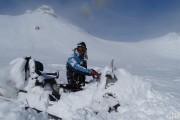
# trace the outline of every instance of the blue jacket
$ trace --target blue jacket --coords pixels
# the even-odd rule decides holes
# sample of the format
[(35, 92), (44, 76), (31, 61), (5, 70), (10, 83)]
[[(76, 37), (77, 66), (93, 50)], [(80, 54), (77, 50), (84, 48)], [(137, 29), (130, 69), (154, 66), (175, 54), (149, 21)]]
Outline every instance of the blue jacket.
[(81, 63), (85, 61), (85, 57), (84, 56), (80, 56), (77, 52), (75, 52), (68, 58), (67, 63), (67, 65), (71, 67), (73, 70), (87, 74), (89, 74), (93, 71), (90, 69), (88, 69), (82, 66), (81, 67)]

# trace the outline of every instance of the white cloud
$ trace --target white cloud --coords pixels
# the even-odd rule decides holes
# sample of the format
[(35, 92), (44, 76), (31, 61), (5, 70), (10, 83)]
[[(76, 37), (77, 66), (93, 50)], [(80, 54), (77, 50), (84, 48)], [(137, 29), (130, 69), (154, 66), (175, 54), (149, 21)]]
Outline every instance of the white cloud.
[(83, 16), (88, 17), (90, 17), (91, 13), (92, 13), (91, 10), (90, 6), (86, 3), (84, 3), (81, 8), (81, 12)]

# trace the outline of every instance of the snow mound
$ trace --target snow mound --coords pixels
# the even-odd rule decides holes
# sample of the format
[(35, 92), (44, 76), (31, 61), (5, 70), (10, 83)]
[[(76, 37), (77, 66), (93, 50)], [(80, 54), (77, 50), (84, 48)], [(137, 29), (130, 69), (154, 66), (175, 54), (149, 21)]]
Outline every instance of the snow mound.
[[(104, 89), (105, 81), (105, 77), (101, 79), (101, 83), (98, 89), (96, 89), (96, 93), (94, 97), (93, 96), (93, 101), (92, 108), (97, 111), (100, 111), (98, 112), (98, 116), (102, 119), (108, 119), (115, 120), (118, 118), (124, 120), (129, 119), (134, 120), (139, 119), (143, 119), (150, 120), (155, 119), (159, 120), (163, 119), (167, 119), (167, 114), (168, 116), (169, 111), (173, 112), (177, 111), (174, 106), (173, 102), (171, 101), (171, 97), (163, 94), (161, 94), (152, 90), (151, 84), (142, 77), (135, 75), (130, 74), (130, 73), (123, 69), (118, 69), (114, 71), (114, 72), (118, 80), (115, 84), (110, 86), (106, 89)], [(113, 108), (115, 105), (118, 109), (111, 112), (110, 113), (110, 108)], [(110, 69), (108, 67), (104, 69), (104, 73)], [(117, 105), (121, 105), (118, 108)], [(169, 108), (166, 107), (169, 106)]]
[(11, 68), (9, 67), (4, 67), (6, 68), (1, 69), (3, 68), (0, 68), (0, 84), (1, 82), (0, 87), (0, 94), (10, 97), (9, 96), (13, 97), (11, 98), (16, 98), (17, 96), (16, 92), (17, 94), (17, 90), (14, 86), (14, 82), (13, 84), (11, 80), (10, 82), (9, 76)]
[[(135, 75), (130, 74), (129, 72), (123, 69), (118, 69), (114, 70), (114, 74), (115, 74), (118, 80), (113, 84), (106, 88), (105, 89), (106, 81), (106, 76), (105, 78), (106, 72), (112, 70), (108, 67), (103, 68), (99, 68), (102, 73), (100, 82), (94, 81), (86, 85), (82, 91), (76, 92), (65, 93), (61, 88), (60, 90), (61, 98), (58, 102), (53, 104), (54, 105), (49, 106), (49, 102), (48, 98), (47, 93), (44, 92), (43, 88), (37, 87), (33, 88), (26, 94), (19, 94), (18, 100), (23, 101), (28, 101), (28, 105), (31, 107), (34, 107), (58, 116), (64, 119), (69, 120), (85, 120), (83, 119), (92, 120), (115, 120), (120, 119), (124, 120), (129, 119), (133, 120), (142, 119), (150, 120), (154, 119), (157, 120), (166, 119), (169, 112), (176, 112), (176, 110), (171, 97), (163, 95), (163, 94), (153, 91), (151, 87), (151, 84), (142, 77)], [(25, 117), (26, 111), (20, 110)], [(10, 111), (11, 114), (14, 114), (14, 111)], [(29, 113), (34, 116), (35, 114)], [(39, 117), (37, 116), (35, 119)]]
[(36, 113), (38, 112), (32, 109), (28, 109), (24, 110), (26, 109), (22, 106), (18, 106), (17, 103), (9, 102), (1, 100), (0, 101), (1, 102), (0, 109), (0, 119), (3, 120), (48, 120), (48, 117), (46, 113)]
[[(81, 120), (88, 119), (97, 120), (95, 119), (102, 120), (112, 120), (123, 119), (121, 120), (128, 119), (134, 120), (139, 119), (144, 119), (151, 120), (156, 118), (159, 119), (166, 119), (168, 111), (175, 111), (174, 105), (171, 104), (170, 98), (161, 94), (152, 91), (151, 84), (142, 77), (135, 75), (130, 74), (130, 73), (123, 69), (118, 69), (114, 71), (118, 81), (112, 85), (105, 89), (106, 80), (105, 73), (111, 69), (108, 67), (102, 70), (102, 77), (100, 82), (93, 82), (90, 84), (86, 85), (85, 90), (79, 92), (73, 93), (61, 93), (61, 97), (60, 101), (56, 104), (50, 107), (48, 107), (48, 111), (50, 111), (54, 114), (59, 115), (65, 119), (76, 119)], [(170, 108), (165, 107), (170, 105)], [(113, 108), (116, 107), (116, 109)]]
[(33, 12), (38, 12), (43, 14), (47, 14), (53, 16), (53, 17), (57, 17), (52, 7), (50, 6), (44, 5), (40, 7)]
[[(127, 105), (138, 104), (138, 105), (144, 102), (148, 98), (152, 98), (151, 84), (144, 80), (142, 77), (135, 75), (130, 74), (130, 73), (123, 69), (117, 69), (115, 72), (115, 74), (118, 80), (115, 84), (111, 86), (104, 90), (105, 93), (112, 93), (116, 94), (117, 98), (118, 98), (121, 105), (125, 104)], [(102, 82), (103, 82), (101, 90), (102, 89), (104, 88), (102, 87), (106, 85), (105, 84), (106, 78), (102, 78)], [(109, 69), (110, 68), (105, 68), (105, 71)], [(101, 91), (100, 94), (102, 94)]]
[(12, 82), (14, 83), (16, 88), (20, 89), (24, 88), (24, 85), (25, 81), (24, 83), (25, 79), (25, 71), (24, 67), (26, 63), (26, 60), (22, 58), (18, 58), (14, 60), (10, 63), (11, 70), (10, 68), (10, 77), (9, 77)]
[(47, 90), (46, 93), (42, 87), (37, 87), (39, 86), (35, 87), (28, 91), (28, 93), (24, 93), (22, 92), (18, 93), (18, 100), (22, 101), (27, 102), (29, 107), (31, 108), (35, 108), (39, 110), (46, 111), (47, 107), (48, 107), (49, 99), (49, 93)]

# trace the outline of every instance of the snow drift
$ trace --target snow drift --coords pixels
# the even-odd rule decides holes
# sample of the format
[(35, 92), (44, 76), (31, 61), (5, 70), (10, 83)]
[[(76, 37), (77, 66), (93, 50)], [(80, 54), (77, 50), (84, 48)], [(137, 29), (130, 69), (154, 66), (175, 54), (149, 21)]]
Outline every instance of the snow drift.
[[(18, 100), (14, 101), (21, 101), (17, 103), (12, 102), (12, 105), (7, 107), (10, 108), (16, 106), (21, 114), (25, 115), (27, 114), (23, 107), (28, 106), (32, 108), (36, 108), (41, 110), (63, 118), (67, 120), (76, 119), (80, 120), (89, 119), (107, 120), (112, 119), (110, 120), (123, 119), (130, 119), (134, 120), (139, 119), (145, 119), (150, 120), (155, 119), (159, 120), (160, 119), (166, 119), (169, 111), (177, 112), (175, 106), (169, 100), (170, 98), (152, 90), (151, 84), (142, 77), (135, 75), (130, 74), (130, 73), (123, 69), (118, 69), (114, 70), (114, 74), (115, 74), (118, 80), (114, 84), (109, 86), (110, 87), (105, 88), (106, 84), (106, 79), (105, 74), (112, 69), (108, 67), (103, 68), (98, 68), (98, 70), (102, 72), (102, 76), (100, 82), (95, 81), (90, 83), (86, 85), (83, 91), (69, 93), (65, 93), (60, 88), (61, 98), (58, 102), (53, 104), (54, 105), (49, 106), (49, 102), (48, 97), (49, 92), (44, 90), (39, 87), (34, 87), (27, 92), (29, 93), (18, 93)], [(20, 60), (16, 66), (11, 67), (10, 71), (19, 71), (24, 62)], [(36, 116), (35, 119), (44, 119), (45, 115), (47, 118), (47, 114), (41, 114), (42, 118), (37, 117), (37, 112), (33, 113), (32, 110), (29, 110), (31, 116)], [(19, 77), (17, 73), (11, 81), (17, 85), (22, 84), (22, 81), (17, 81)], [(18, 114), (14, 116), (20, 120), (24, 117)], [(116, 109), (110, 109), (117, 105), (118, 105)], [(10, 114), (15, 114), (14, 112), (10, 111)], [(13, 63), (18, 59), (17, 59), (10, 63)], [(169, 108), (165, 107), (169, 105)], [(64, 69), (63, 67), (60, 69)], [(13, 104), (19, 105), (17, 106)], [(19, 108), (21, 105), (21, 109)]]

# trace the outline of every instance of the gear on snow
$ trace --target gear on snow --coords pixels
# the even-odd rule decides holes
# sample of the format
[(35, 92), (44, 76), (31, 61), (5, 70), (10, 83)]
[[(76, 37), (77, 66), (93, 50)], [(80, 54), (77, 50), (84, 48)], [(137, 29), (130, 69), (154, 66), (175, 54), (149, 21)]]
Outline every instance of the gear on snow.
[(60, 98), (59, 92), (57, 88), (55, 90), (54, 86), (57, 85), (56, 79), (58, 79), (59, 75), (59, 71), (58, 71), (54, 73), (42, 73), (44, 69), (44, 67), (42, 63), (41, 62), (34, 59), (30, 57), (24, 57), (26, 58), (21, 58), (16, 60), (14, 64), (14, 66), (18, 67), (17, 66), (19, 61), (21, 60), (22, 63), (25, 63), (23, 64), (19, 64), (23, 69), (24, 72), (20, 73), (25, 75), (20, 79), (25, 79), (23, 84), (23, 80), (22, 81), (23, 86), (19, 87), (19, 92), (28, 91), (34, 87), (37, 86), (39, 86), (43, 88), (48, 85), (51, 89), (52, 90), (52, 94), (49, 95), (50, 100), (59, 100)]
[[(26, 81), (24, 77), (24, 82), (32, 81), (36, 81), (34, 83), (34, 87), (31, 89), (23, 89), (23, 88), (19, 90), (18, 99), (27, 101), (28, 107), (28, 108), (32, 108), (39, 112), (41, 111), (45, 111), (52, 117), (55, 119), (61, 119), (60, 116), (61, 115), (49, 113), (49, 111), (46, 111), (48, 107), (55, 105), (56, 102), (50, 102), (45, 98), (48, 98), (48, 97), (44, 97), (43, 89), (46, 85), (49, 85), (50, 86), (52, 91), (51, 94), (49, 94), (49, 99), (52, 100), (57, 101), (60, 99), (59, 88), (61, 88), (65, 91), (62, 92), (75, 92), (81, 90), (83, 90), (83, 85), (85, 85), (86, 83), (84, 78), (83, 84), (78, 84), (82, 81), (79, 82), (81, 76), (84, 75), (84, 77), (87, 75), (93, 76), (93, 80), (89, 82), (95, 81), (99, 81), (99, 83), (97, 85), (100, 83), (100, 78), (101, 74), (100, 74), (96, 71), (92, 69), (87, 69), (87, 62), (84, 64), (86, 67), (83, 67), (83, 64), (78, 65), (78, 63), (81, 63), (79, 57), (78, 59), (73, 56), (68, 59), (76, 59), (80, 61), (75, 61), (76, 64), (78, 69), (72, 68), (76, 66), (70, 66), (73, 73), (76, 73), (77, 80), (76, 83), (72, 83), (77, 87), (73, 87), (71, 83), (69, 84), (59, 84), (55, 81), (59, 78), (59, 71), (58, 71), (54, 73), (43, 73), (44, 67), (42, 63), (40, 62), (35, 62), (36, 60), (29, 57), (21, 58), (26, 61), (24, 63), (23, 61), (24, 68), (22, 74), (26, 75)], [(115, 113), (120, 105), (119, 102), (116, 102), (111, 105), (107, 111), (110, 113), (113, 111), (115, 111)], [(111, 66), (112, 70), (110, 72), (111, 74), (108, 75), (112, 77), (108, 77), (110, 78), (117, 79), (115, 76), (113, 62), (111, 62)], [(114, 94), (108, 93), (103, 96), (104, 98), (108, 100), (110, 98), (116, 99)], [(40, 102), (44, 102), (48, 103), (48, 104), (47, 108), (38, 108), (42, 103)], [(107, 77), (109, 72), (108, 73), (107, 71), (106, 78)], [(27, 88), (27, 86), (24, 86), (24, 88)], [(23, 99), (21, 99), (21, 96), (23, 96)], [(31, 98), (33, 98), (33, 102), (31, 99)], [(75, 51), (74, 54), (77, 54)], [(91, 72), (86, 72), (86, 71), (90, 71)], [(76, 86), (76, 85), (80, 85), (81, 86)], [(35, 102), (34, 101), (39, 101), (37, 102), (33, 103)], [(109, 85), (109, 84), (110, 83), (106, 84)], [(68, 65), (68, 60), (67, 63)]]
[[(88, 83), (95, 81), (100, 82), (100, 79), (101, 73), (98, 73), (96, 70), (87, 68), (87, 59), (88, 61), (87, 48), (85, 42), (81, 42), (77, 44), (76, 48), (74, 48), (72, 53), (68, 59), (67, 58), (66, 67), (66, 72), (67, 80), (68, 84), (61, 84), (57, 83), (57, 81), (59, 77), (59, 71), (57, 71), (53, 73), (43, 73), (44, 69), (44, 64), (39, 61), (36, 60), (30, 57), (28, 57), (17, 59), (12, 62), (16, 69), (12, 69), (11, 73), (15, 76), (18, 71), (19, 73), (21, 77), (11, 77), (13, 78), (11, 79), (22, 78), (22, 82), (16, 82), (18, 80), (15, 80), (15, 84), (16, 88), (19, 90), (18, 97), (19, 98), (23, 100), (25, 99), (28, 103), (29, 104), (29, 108), (33, 108), (37, 110), (38, 111), (43, 111), (47, 109), (48, 108), (41, 107), (43, 108), (37, 108), (35, 105), (39, 103), (33, 103), (33, 101), (31, 98), (37, 99), (38, 100), (36, 101), (50, 103), (49, 102), (48, 100), (53, 101), (57, 101), (59, 100), (61, 96), (59, 92), (61, 87), (63, 90), (63, 92), (76, 92), (82, 90), (87, 83), (86, 80), (86, 76), (92, 76), (93, 80)], [(117, 81), (117, 79), (114, 73), (113, 59), (111, 63), (111, 68), (112, 70), (107, 72), (106, 75), (107, 78), (105, 88), (106, 88), (111, 85), (115, 82)], [(116, 112), (117, 108), (121, 105), (118, 103), (111, 106), (110, 105), (108, 112), (114, 111), (115, 110)], [(46, 93), (47, 90), (46, 87), (49, 86), (51, 92)], [(110, 93), (106, 98), (111, 97)], [(3, 96), (1, 93), (0, 91), (0, 95)], [(17, 68), (19, 68), (19, 69), (17, 72)], [(37, 106), (41, 106), (42, 105), (37, 105)], [(42, 104), (43, 107), (43, 103)]]

